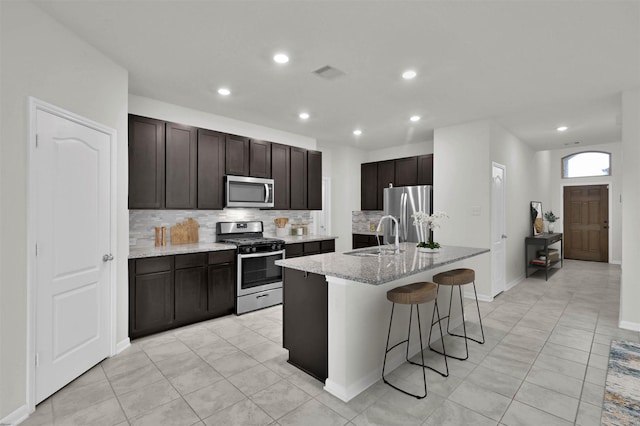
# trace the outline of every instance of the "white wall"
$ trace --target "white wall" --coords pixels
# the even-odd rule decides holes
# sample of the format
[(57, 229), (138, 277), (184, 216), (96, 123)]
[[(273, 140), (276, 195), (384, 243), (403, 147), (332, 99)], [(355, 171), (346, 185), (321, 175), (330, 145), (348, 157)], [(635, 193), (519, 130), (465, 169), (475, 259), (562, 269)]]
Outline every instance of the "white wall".
[(365, 162), (374, 162), (407, 157), (429, 154), (433, 153), (434, 144), (433, 140), (408, 144), (403, 144), (392, 147), (367, 152)]
[(29, 95), (116, 129), (118, 138), (117, 157), (117, 259), (117, 308), (118, 312), (117, 335), (118, 340), (126, 339), (128, 332), (127, 264), (128, 248), (127, 177), (127, 109), (128, 75), (126, 70), (116, 64), (52, 19), (30, 2), (15, 2), (1, 1), (0, 6), (1, 13), (0, 38), (1, 104), (0, 189), (1, 209), (0, 306), (0, 422), (11, 419), (26, 409), (27, 297), (27, 194), (28, 171), (27, 157), (28, 123), (27, 104)]
[(331, 201), (332, 205), (331, 218), (331, 234), (338, 237), (336, 241), (336, 252), (352, 250), (352, 211), (360, 209), (360, 164), (365, 162), (366, 153), (356, 148), (319, 143), (318, 147), (323, 153), (323, 175), (331, 178)]
[(536, 167), (536, 163), (531, 161), (534, 151), (527, 145), (505, 129), (494, 123), (491, 128), (491, 160), (505, 166), (505, 204), (506, 234), (508, 238), (505, 240), (506, 248), (506, 264), (505, 277), (507, 288), (517, 284), (524, 276), (524, 238), (530, 235), (530, 220), (529, 211), (530, 201), (537, 201), (542, 191), (537, 184), (537, 176), (547, 171), (540, 172)]
[(624, 169), (622, 197), (623, 201), (622, 212), (622, 227), (624, 231), (622, 235), (622, 268), (620, 314), (620, 326), (640, 331), (640, 286), (637, 281), (640, 274), (640, 246), (639, 242), (640, 230), (640, 222), (637, 215), (640, 210), (640, 155), (640, 88), (624, 92), (622, 98), (622, 108), (623, 112), (622, 121), (622, 144), (624, 152), (623, 165)]
[[(446, 211), (451, 218), (443, 222), (442, 227), (435, 232), (434, 239), (441, 244), (485, 248), (491, 248), (490, 234), (491, 216), (491, 164), (490, 149), (491, 123), (486, 120), (473, 122), (436, 129), (434, 133), (434, 194), (434, 210)], [(479, 296), (485, 299), (491, 299), (491, 266), (490, 255), (486, 254), (469, 260), (469, 267), (476, 270), (476, 283)]]
[(316, 140), (312, 138), (228, 118), (205, 112), (135, 95), (129, 95), (129, 113), (193, 126), (263, 140), (315, 150), (316, 146)]
[[(563, 222), (565, 215), (563, 208), (563, 190), (564, 186), (605, 184), (609, 185), (609, 221), (610, 225), (609, 240), (609, 263), (620, 263), (622, 254), (622, 204), (621, 200), (624, 169), (622, 150), (622, 142), (570, 148), (550, 151), (549, 156), (550, 161), (547, 175), (550, 177), (549, 202), (543, 205), (543, 211), (552, 210), (560, 219), (556, 224), (556, 232), (563, 232)], [(561, 175), (562, 171), (561, 165), (563, 157), (575, 153), (585, 151), (599, 151), (611, 153), (611, 176), (563, 179)]]

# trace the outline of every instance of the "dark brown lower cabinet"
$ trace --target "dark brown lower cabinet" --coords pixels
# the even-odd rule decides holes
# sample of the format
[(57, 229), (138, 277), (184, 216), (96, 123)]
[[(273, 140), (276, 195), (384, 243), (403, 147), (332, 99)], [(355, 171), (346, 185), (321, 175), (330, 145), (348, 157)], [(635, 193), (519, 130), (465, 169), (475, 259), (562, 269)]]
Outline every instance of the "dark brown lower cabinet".
[[(352, 234), (352, 245), (353, 249), (365, 248), (368, 247), (377, 246), (377, 240), (375, 235), (361, 234)], [(380, 238), (382, 239), (382, 235)]]
[(129, 259), (129, 337), (133, 339), (188, 324), (233, 313), (235, 308), (235, 249), (226, 251), (135, 259)]
[(207, 317), (208, 307), (207, 270), (204, 266), (192, 268), (175, 270), (175, 321), (178, 323), (188, 323), (200, 320)]
[(208, 268), (208, 280), (209, 302), (208, 311), (214, 316), (222, 316), (234, 313), (235, 303), (235, 263), (224, 263), (216, 265), (210, 265)]
[(130, 309), (130, 337), (137, 337), (168, 329), (173, 319), (173, 273), (169, 271), (146, 274), (135, 277), (133, 285), (130, 285), (130, 295), (129, 299)]
[(335, 252), (335, 242), (334, 238), (329, 240), (325, 240), (287, 244), (285, 246), (285, 258), (292, 258), (317, 254), (321, 254)]
[(328, 375), (328, 287), (325, 276), (291, 269), (285, 267), (284, 272), (283, 297), (283, 345), (289, 352), (288, 362), (304, 371), (324, 383)]

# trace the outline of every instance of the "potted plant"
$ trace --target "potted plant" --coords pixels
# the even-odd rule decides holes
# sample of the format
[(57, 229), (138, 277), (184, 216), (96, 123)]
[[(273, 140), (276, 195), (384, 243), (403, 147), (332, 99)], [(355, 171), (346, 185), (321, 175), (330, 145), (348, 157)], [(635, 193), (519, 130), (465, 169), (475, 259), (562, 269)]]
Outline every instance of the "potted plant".
[(556, 216), (551, 210), (544, 213), (544, 215), (545, 220), (547, 220), (548, 224), (548, 232), (553, 234), (554, 230), (554, 224), (558, 219), (559, 221), (560, 217)]
[(421, 240), (417, 245), (418, 251), (434, 253), (438, 252), (441, 246), (438, 242), (433, 241), (432, 234), (433, 230), (440, 227), (440, 221), (449, 217), (446, 212), (437, 211), (430, 215), (421, 211), (419, 211), (412, 215), (415, 225), (419, 226)]

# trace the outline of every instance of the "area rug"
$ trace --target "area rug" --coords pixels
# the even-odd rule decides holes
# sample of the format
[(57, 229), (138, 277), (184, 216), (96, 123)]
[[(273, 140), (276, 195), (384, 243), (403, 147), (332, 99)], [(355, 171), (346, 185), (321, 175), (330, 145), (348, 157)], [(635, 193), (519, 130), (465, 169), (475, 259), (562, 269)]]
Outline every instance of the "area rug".
[(611, 345), (601, 423), (603, 425), (640, 425), (640, 344), (636, 343), (613, 340)]

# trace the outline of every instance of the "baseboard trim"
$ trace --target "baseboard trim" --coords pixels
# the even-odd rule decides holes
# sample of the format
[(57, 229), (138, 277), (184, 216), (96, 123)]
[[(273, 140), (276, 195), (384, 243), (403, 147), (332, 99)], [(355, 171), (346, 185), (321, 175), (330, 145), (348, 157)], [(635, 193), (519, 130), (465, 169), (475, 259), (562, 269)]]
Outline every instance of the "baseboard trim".
[(131, 346), (130, 341), (130, 340), (128, 337), (123, 340), (117, 343), (116, 346), (116, 354), (117, 354), (125, 350)]
[[(495, 299), (491, 296), (490, 296), (482, 294), (478, 294), (478, 301), (487, 302), (491, 302)], [(472, 292), (464, 292), (464, 297), (468, 299), (475, 299), (475, 294)]]
[(621, 265), (622, 263), (622, 261), (620, 260), (612, 260), (608, 263), (616, 265)]
[(26, 404), (20, 407), (13, 412), (4, 418), (0, 420), (0, 425), (17, 425), (25, 420), (29, 417), (29, 411)]
[(508, 283), (507, 284), (505, 290), (506, 291), (507, 291), (513, 288), (524, 281), (525, 280), (525, 276), (524, 275), (520, 275), (520, 276)]
[(640, 323), (631, 322), (627, 321), (619, 321), (619, 327), (625, 329), (640, 332)]

